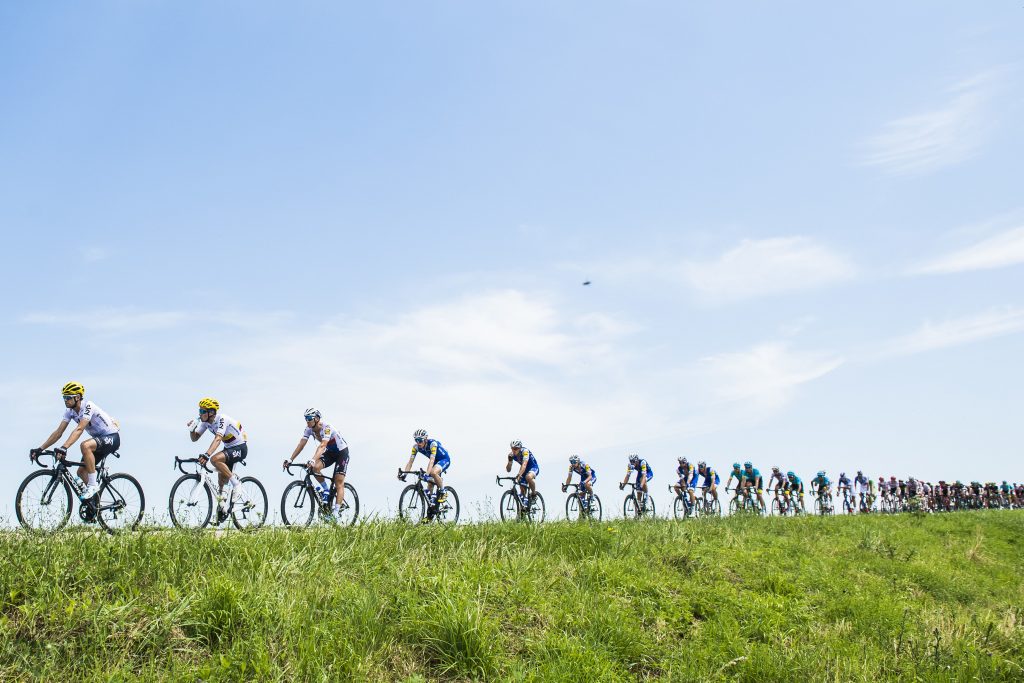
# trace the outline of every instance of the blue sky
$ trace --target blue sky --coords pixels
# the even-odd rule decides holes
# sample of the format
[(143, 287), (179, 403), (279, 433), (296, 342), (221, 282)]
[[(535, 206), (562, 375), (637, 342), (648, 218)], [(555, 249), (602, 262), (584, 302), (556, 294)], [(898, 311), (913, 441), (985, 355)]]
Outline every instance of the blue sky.
[(249, 432), (252, 468), (276, 499), (287, 480), (277, 466), (301, 434), (303, 409), (317, 405), (353, 445), (352, 480), (371, 509), (390, 510), (400, 487), (391, 474), (406, 458), (413, 429), (426, 427), (454, 453), (450, 478), (468, 506), (487, 506), (510, 439), (521, 438), (540, 455), (542, 489), (557, 510), (566, 456), (577, 451), (599, 468), (609, 502), (629, 451), (637, 450), (656, 466), (660, 492), (680, 452), (724, 466), (748, 458), (764, 469), (776, 463), (808, 475), (819, 468), (938, 478), (1024, 479), (1020, 463), (1024, 312), (1024, 207), (1022, 197), (1024, 10), (1019, 3), (669, 3), (258, 3), (7, 3), (0, 8), (0, 221), (5, 237), (2, 386), (13, 473), (0, 487), (0, 514), (9, 514), (17, 481), (28, 471), (27, 450), (41, 442), (60, 416), (59, 387), (72, 378), (122, 423), (124, 467), (140, 475), (153, 508), (163, 511), (174, 456), (195, 454), (184, 427), (201, 395), (213, 395)]

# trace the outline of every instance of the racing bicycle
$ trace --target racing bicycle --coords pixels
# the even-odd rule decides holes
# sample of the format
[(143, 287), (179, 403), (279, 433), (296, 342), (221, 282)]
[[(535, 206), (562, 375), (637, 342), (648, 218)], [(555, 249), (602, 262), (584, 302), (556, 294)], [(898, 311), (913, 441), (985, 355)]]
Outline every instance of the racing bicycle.
[[(183, 473), (171, 487), (168, 505), (172, 523), (178, 528), (201, 529), (210, 524), (220, 525), (230, 518), (238, 529), (249, 529), (262, 527), (266, 523), (268, 511), (268, 501), (266, 492), (260, 481), (251, 476), (241, 477), (241, 491), (231, 490), (230, 494), (220, 489), (218, 480), (208, 463), (201, 463), (199, 458), (175, 458), (174, 467)], [(192, 464), (196, 466), (193, 472), (186, 471), (185, 466)], [(245, 460), (240, 460), (235, 465), (245, 465)], [(200, 469), (206, 472), (200, 475)]]
[(573, 483), (561, 486), (564, 493), (571, 487), (576, 490), (568, 495), (566, 502), (566, 519), (571, 520), (593, 520), (600, 521), (602, 517), (602, 505), (600, 499), (596, 494), (589, 492), (580, 484)]
[[(16, 496), (16, 514), (19, 522), (24, 528), (34, 531), (56, 531), (64, 527), (70, 519), (74, 499), (78, 498), (86, 486), (70, 471), (69, 466), (80, 466), (84, 464), (58, 457), (54, 450), (46, 450), (32, 455), (32, 461), (44, 470), (29, 474), (19, 487)], [(125, 473), (109, 473), (106, 457), (97, 464), (97, 479), (99, 489), (96, 495), (79, 503), (79, 518), (86, 524), (98, 523), (109, 532), (135, 529), (142, 520), (145, 505), (144, 492), (135, 477)], [(41, 459), (48, 456), (54, 460), (49, 466), (42, 463)], [(120, 458), (120, 454), (116, 452), (110, 456)]]
[(436, 494), (428, 491), (426, 483), (433, 480), (423, 469), (413, 470), (398, 469), (399, 477), (404, 481), (405, 475), (411, 474), (416, 475), (418, 481), (405, 487), (400, 494), (399, 503), (399, 517), (403, 520), (409, 522), (427, 522), (436, 520), (440, 523), (454, 524), (458, 521), (460, 510), (459, 498), (454, 488), (446, 485), (443, 490), (447, 493), (447, 499), (438, 505)]
[(502, 487), (502, 481), (512, 481), (512, 488), (503, 492), (499, 502), (499, 510), (502, 521), (507, 521), (511, 519), (534, 522), (542, 522), (545, 517), (545, 502), (539, 491), (531, 495), (527, 483), (519, 481), (519, 477), (504, 477), (496, 476), (496, 484)]
[(315, 475), (308, 463), (291, 463), (285, 468), (292, 477), (292, 468), (301, 468), (305, 470), (304, 478), (290, 483), (283, 492), (281, 502), (281, 514), (283, 523), (287, 526), (310, 526), (316, 519), (323, 522), (341, 525), (352, 525), (357, 521), (359, 513), (359, 497), (353, 486), (349, 482), (344, 483), (344, 501), (338, 513), (333, 514), (333, 504), (336, 500), (337, 489), (333, 475), (323, 477), (330, 480), (329, 492), (325, 494), (316, 484)]

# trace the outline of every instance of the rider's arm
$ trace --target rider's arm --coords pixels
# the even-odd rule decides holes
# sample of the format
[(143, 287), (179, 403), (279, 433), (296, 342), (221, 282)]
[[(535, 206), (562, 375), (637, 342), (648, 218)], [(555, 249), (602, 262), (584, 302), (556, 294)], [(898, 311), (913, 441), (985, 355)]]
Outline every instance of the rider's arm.
[(215, 433), (212, 441), (209, 447), (206, 452), (206, 457), (212, 457), (222, 442), (222, 435)]
[(40, 450), (45, 450), (54, 444), (63, 434), (65, 432), (69, 422), (68, 420), (62, 420), (58, 426), (54, 431), (43, 443), (40, 447)]
[(522, 463), (520, 468), (518, 474), (516, 475), (518, 479), (522, 479), (525, 474), (529, 462), (528, 458), (524, 456), (522, 459)]
[(79, 438), (83, 433), (88, 423), (89, 422), (84, 419), (78, 423), (75, 428), (65, 441), (62, 447), (65, 450), (71, 447)]
[(189, 436), (193, 443), (197, 441), (205, 430), (205, 424), (201, 421), (192, 421), (189, 423), (190, 429)]
[(567, 477), (564, 483), (565, 486), (568, 486), (571, 482), (573, 471), (571, 465), (568, 471)]
[(299, 454), (304, 448), (308, 442), (308, 438), (302, 437), (290, 457), (289, 460), (293, 462)]
[(510, 452), (507, 457), (506, 473), (507, 472), (511, 472), (512, 465), (513, 461), (513, 456)]

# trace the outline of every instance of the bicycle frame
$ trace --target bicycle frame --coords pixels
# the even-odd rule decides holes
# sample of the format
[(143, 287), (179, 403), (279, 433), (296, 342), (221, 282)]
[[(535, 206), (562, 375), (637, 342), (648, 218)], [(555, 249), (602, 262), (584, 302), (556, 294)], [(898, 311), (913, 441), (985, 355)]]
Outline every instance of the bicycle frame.
[[(84, 489), (78, 482), (78, 478), (71, 474), (70, 467), (83, 467), (85, 462), (71, 461), (66, 458), (58, 458), (55, 451), (48, 450), (40, 453), (33, 460), (41, 469), (52, 469), (57, 475), (51, 481), (44, 493), (42, 502), (47, 505), (51, 503), (52, 498), (60, 483), (67, 483), (76, 495), (80, 495)], [(96, 504), (95, 499), (91, 498), (87, 500), (79, 499), (80, 505), (88, 508), (90, 515), (95, 516), (101, 511), (116, 510), (124, 507), (123, 500), (118, 503), (101, 507)], [(97, 482), (101, 488), (108, 480), (109, 474), (105, 457), (96, 466)], [(50, 456), (53, 461), (51, 465), (46, 465), (39, 461), (45, 456)], [(116, 452), (109, 454), (120, 459), (120, 454)]]

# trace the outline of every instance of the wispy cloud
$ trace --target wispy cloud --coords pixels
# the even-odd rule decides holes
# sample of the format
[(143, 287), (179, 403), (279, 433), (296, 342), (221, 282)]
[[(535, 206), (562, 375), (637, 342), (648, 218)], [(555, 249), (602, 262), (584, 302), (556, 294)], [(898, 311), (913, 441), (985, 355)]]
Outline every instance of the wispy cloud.
[(881, 131), (866, 141), (863, 163), (894, 175), (909, 175), (922, 174), (960, 163), (974, 156), (987, 140), (991, 127), (992, 101), (1000, 80), (1001, 71), (993, 69), (957, 83), (948, 89), (946, 101), (929, 110), (898, 118), (886, 123)]
[(732, 402), (749, 402), (764, 410), (778, 410), (791, 400), (797, 387), (825, 376), (844, 364), (845, 358), (834, 354), (794, 351), (787, 344), (779, 342), (767, 342), (744, 351), (718, 354), (704, 358), (700, 363), (711, 379), (714, 393), (718, 400)]
[(939, 322), (927, 322), (914, 332), (894, 340), (884, 347), (881, 356), (908, 355), (963, 345), (995, 337), (1024, 331), (1024, 310), (1015, 306), (990, 310), (976, 315), (950, 319)]
[(1024, 224), (992, 236), (975, 244), (937, 258), (913, 269), (912, 273), (923, 274), (946, 274), (959, 272), (1000, 268), (1024, 263)]
[(857, 270), (847, 258), (807, 237), (793, 236), (754, 240), (745, 240), (713, 261), (703, 262), (687, 262), (682, 267), (682, 277), (703, 299), (713, 301), (731, 301), (826, 285), (846, 280), (854, 276)]

